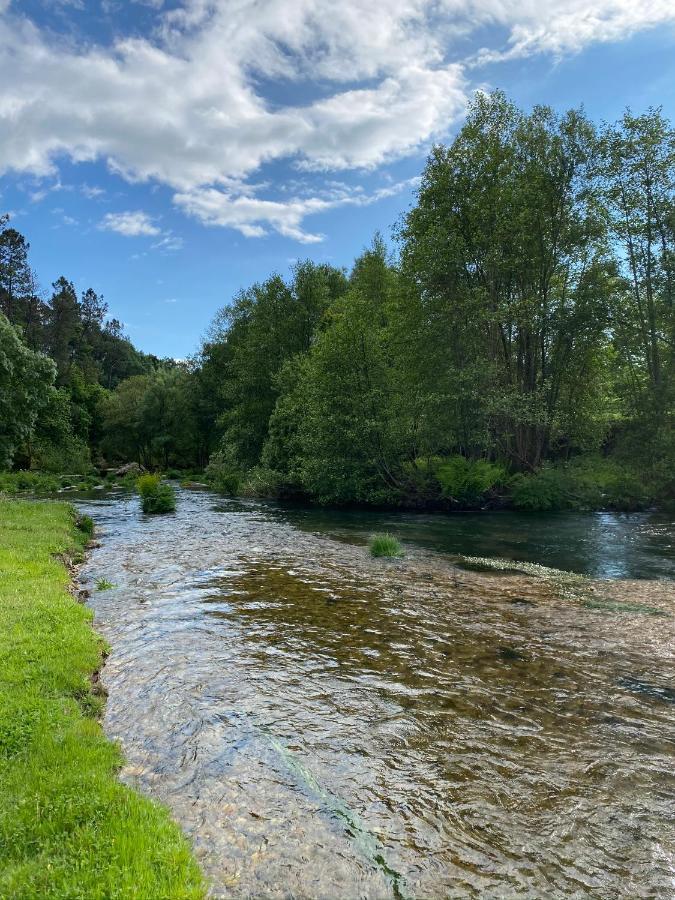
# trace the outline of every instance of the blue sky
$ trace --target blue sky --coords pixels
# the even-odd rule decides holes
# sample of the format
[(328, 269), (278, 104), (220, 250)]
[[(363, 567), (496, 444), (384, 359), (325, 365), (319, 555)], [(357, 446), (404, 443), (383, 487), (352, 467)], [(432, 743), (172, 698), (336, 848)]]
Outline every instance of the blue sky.
[(450, 139), (461, 124), (466, 103), (475, 89), (500, 87), (524, 107), (543, 101), (559, 109), (582, 104), (595, 120), (615, 120), (627, 104), (637, 111), (656, 104), (675, 119), (675, 4), (670, 0), (394, 0), (377, 5), (367, 0), (185, 0), (22, 0), (0, 0), (0, 205), (31, 242), (31, 260), (43, 289), (63, 273), (81, 289), (91, 286), (103, 294), (137, 346), (160, 355), (184, 357), (194, 352), (214, 312), (240, 289), (305, 257), (347, 266), (379, 229), (386, 235), (413, 200), (415, 184), (431, 142)]

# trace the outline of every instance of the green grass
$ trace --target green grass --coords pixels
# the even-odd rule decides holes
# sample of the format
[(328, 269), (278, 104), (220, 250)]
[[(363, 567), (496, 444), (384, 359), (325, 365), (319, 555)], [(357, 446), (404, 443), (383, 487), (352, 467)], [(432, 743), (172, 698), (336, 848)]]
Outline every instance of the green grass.
[(372, 537), (369, 544), (370, 553), (374, 557), (400, 557), (404, 555), (402, 546), (396, 537), (390, 534), (377, 534)]
[(165, 513), (174, 511), (176, 507), (176, 501), (175, 492), (172, 486), (162, 481), (160, 474), (146, 474), (140, 476), (135, 483), (141, 498), (141, 505), (144, 513), (153, 514)]
[(103, 577), (96, 580), (96, 591), (106, 591), (114, 588), (116, 586), (106, 578)]
[(82, 552), (87, 535), (76, 527), (74, 512), (67, 504), (0, 501), (0, 897), (18, 900), (41, 897), (79, 900), (102, 898), (202, 898), (203, 881), (186, 840), (165, 809), (120, 783), (115, 776), (122, 761), (119, 749), (105, 738), (97, 719), (103, 702), (90, 677), (101, 667), (104, 644), (91, 628), (91, 612), (68, 593), (69, 575), (62, 561)]

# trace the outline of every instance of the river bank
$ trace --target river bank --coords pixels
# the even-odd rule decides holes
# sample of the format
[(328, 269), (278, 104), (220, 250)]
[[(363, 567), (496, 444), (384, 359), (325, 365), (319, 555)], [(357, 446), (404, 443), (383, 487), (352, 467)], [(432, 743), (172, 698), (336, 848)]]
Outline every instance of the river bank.
[(81, 559), (88, 535), (76, 526), (73, 508), (63, 503), (0, 502), (0, 897), (23, 898), (198, 898), (203, 896), (203, 882), (187, 843), (165, 809), (118, 782), (117, 773), (124, 761), (117, 747), (104, 736), (99, 721), (103, 701), (95, 683), (103, 661), (104, 642), (91, 628), (92, 613), (69, 592), (70, 575), (65, 565)]
[(309, 897), (357, 897), (531, 896), (661, 896), (669, 889), (675, 850), (668, 791), (675, 713), (668, 684), (675, 662), (675, 599), (672, 580), (602, 580), (504, 563), (494, 572), (478, 571), (486, 562), (464, 558), (462, 569), (442, 555), (406, 541), (403, 561), (373, 561), (360, 534), (345, 532), (341, 523), (296, 518), (260, 502), (227, 500), (205, 491), (180, 491), (175, 515), (142, 517), (136, 498), (93, 499), (80, 504), (99, 524), (102, 541), (81, 572), (83, 587), (104, 576), (117, 587), (91, 595), (97, 625), (112, 647), (103, 675), (109, 695), (104, 722), (106, 732), (122, 742), (126, 761), (123, 779), (167, 803), (195, 846), (195, 851), (218, 897)]

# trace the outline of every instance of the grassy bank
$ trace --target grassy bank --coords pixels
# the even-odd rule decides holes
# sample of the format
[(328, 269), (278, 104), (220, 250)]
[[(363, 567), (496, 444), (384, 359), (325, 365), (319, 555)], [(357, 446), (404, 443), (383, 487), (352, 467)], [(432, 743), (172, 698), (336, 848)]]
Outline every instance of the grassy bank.
[(101, 666), (103, 643), (91, 628), (91, 613), (67, 592), (69, 577), (62, 560), (82, 551), (87, 536), (75, 526), (73, 510), (66, 504), (0, 501), (0, 898), (194, 898), (203, 896), (202, 880), (185, 839), (164, 809), (119, 783), (115, 774), (121, 762), (119, 750), (105, 738), (96, 718), (102, 702), (92, 687), (92, 674)]

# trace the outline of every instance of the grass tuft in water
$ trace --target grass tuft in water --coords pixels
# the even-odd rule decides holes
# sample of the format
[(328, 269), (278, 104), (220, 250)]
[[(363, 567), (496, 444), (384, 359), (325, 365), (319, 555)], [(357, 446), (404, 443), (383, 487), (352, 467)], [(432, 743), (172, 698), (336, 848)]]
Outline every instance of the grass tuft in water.
[(153, 514), (160, 514), (174, 511), (176, 507), (176, 499), (175, 492), (172, 486), (162, 481), (160, 474), (147, 474), (139, 477), (136, 482), (136, 486), (141, 498), (142, 509), (144, 513)]
[(104, 591), (112, 589), (116, 586), (106, 578), (99, 578), (96, 582), (96, 591)]
[(372, 557), (388, 557), (392, 558), (401, 557), (404, 555), (403, 549), (401, 544), (395, 536), (387, 533), (373, 535), (368, 546)]

